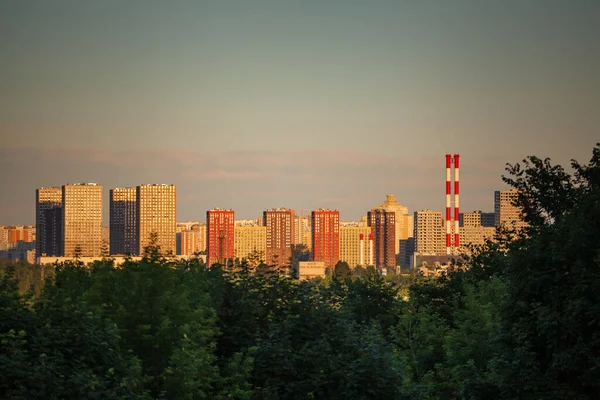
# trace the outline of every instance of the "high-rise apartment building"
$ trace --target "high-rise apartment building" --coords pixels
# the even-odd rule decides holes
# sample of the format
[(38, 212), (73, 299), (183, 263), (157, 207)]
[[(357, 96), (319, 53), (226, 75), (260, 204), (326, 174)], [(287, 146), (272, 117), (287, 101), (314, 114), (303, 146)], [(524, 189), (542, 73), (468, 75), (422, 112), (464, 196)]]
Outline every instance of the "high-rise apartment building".
[(58, 256), (62, 255), (62, 190), (59, 186), (49, 188), (40, 188), (36, 190), (36, 258), (44, 255), (53, 256)]
[(382, 208), (377, 208), (368, 212), (367, 216), (368, 224), (371, 228), (374, 244), (374, 259), (376, 268), (385, 268), (391, 271), (395, 271), (396, 261), (396, 228), (395, 219), (396, 213)]
[(400, 249), (400, 240), (405, 240), (412, 236), (413, 229), (410, 227), (412, 220), (408, 213), (408, 208), (397, 201), (395, 195), (391, 194), (388, 194), (385, 201), (381, 205), (375, 208), (381, 208), (386, 210), (395, 212), (395, 235), (396, 239), (395, 248), (395, 253), (399, 255)]
[(460, 225), (459, 232), (462, 239), (460, 248), (461, 252), (468, 252), (471, 245), (480, 245), (484, 243), (486, 239), (493, 239), (496, 229), (494, 223), (494, 213), (486, 213), (479, 211), (460, 213)]
[(415, 235), (414, 252), (424, 255), (446, 255), (445, 229), (442, 214), (443, 213), (429, 210), (423, 210), (414, 212)]
[(267, 229), (265, 226), (256, 224), (247, 224), (237, 225), (236, 223), (235, 229), (234, 248), (235, 258), (240, 260), (247, 259), (251, 253), (255, 253), (259, 254), (261, 259), (265, 261), (266, 253), (266, 243)]
[(511, 190), (495, 191), (494, 196), (495, 224), (498, 226), (505, 226), (511, 228), (513, 227), (518, 230), (524, 228), (526, 225), (522, 218), (521, 212), (521, 208), (515, 205), (514, 204), (518, 196), (518, 192), (515, 188)]
[(63, 208), (62, 212), (63, 242), (63, 250), (62, 254), (67, 257), (73, 257), (77, 255), (84, 257), (98, 257), (102, 255), (102, 186), (95, 183), (80, 183), (78, 184), (67, 184), (62, 186), (62, 200)]
[(109, 228), (110, 232), (109, 237), (111, 255), (121, 255), (125, 254), (138, 255), (137, 238), (137, 192), (135, 187), (128, 187), (126, 188), (115, 188), (110, 190), (110, 199)]
[(312, 211), (311, 217), (312, 235), (312, 245), (313, 261), (320, 261), (324, 262), (326, 267), (333, 268), (340, 259), (340, 214), (338, 210), (321, 209)]
[(266, 264), (278, 267), (290, 265), (291, 251), (292, 244), (295, 244), (295, 231), (294, 227), (295, 219), (295, 211), (285, 208), (279, 208), (263, 211), (263, 222), (266, 227)]
[(206, 244), (205, 240), (206, 232), (206, 225), (202, 224), (193, 224), (188, 231), (188, 229), (182, 231), (178, 233), (179, 237), (179, 245), (178, 254), (183, 255), (191, 255), (202, 252), (206, 250)]
[(228, 210), (218, 208), (207, 211), (206, 223), (207, 235), (207, 265), (211, 266), (216, 263), (222, 264), (226, 264), (235, 257), (235, 214), (233, 210)]
[(353, 268), (360, 266), (364, 267), (370, 264), (372, 258), (370, 241), (371, 235), (371, 228), (363, 224), (356, 223), (354, 224), (344, 223), (340, 228), (340, 260), (347, 262), (350, 267)]
[(157, 243), (160, 247), (162, 252), (176, 254), (176, 186), (165, 184), (150, 184), (146, 185), (141, 185), (136, 188), (136, 198), (137, 248), (138, 254), (143, 254), (144, 250), (150, 243), (151, 236), (155, 234), (157, 238)]

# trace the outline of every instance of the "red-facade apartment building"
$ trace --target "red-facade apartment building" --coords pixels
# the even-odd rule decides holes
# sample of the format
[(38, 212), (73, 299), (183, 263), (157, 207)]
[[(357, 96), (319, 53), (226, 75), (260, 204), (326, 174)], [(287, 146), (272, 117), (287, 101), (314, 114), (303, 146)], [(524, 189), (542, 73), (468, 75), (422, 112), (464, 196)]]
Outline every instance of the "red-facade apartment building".
[(313, 261), (323, 261), (326, 267), (333, 268), (340, 259), (340, 214), (338, 210), (319, 209), (312, 212), (311, 216), (312, 228), (312, 241)]
[(295, 211), (285, 208), (279, 208), (263, 211), (263, 223), (266, 228), (266, 264), (278, 267), (282, 267), (290, 264), (291, 252), (292, 246), (295, 242), (295, 231), (294, 227), (295, 219)]
[(211, 266), (216, 263), (223, 264), (227, 264), (229, 260), (233, 260), (235, 255), (234, 250), (234, 222), (235, 216), (233, 210), (217, 209), (207, 210), (206, 224), (207, 252), (207, 265)]

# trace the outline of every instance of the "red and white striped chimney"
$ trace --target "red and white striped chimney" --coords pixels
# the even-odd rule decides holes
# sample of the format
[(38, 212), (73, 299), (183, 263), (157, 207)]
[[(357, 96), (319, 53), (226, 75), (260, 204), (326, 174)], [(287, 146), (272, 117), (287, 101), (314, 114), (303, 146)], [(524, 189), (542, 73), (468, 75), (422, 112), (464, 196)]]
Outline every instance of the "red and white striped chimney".
[(454, 229), (455, 227), (454, 236), (454, 249), (457, 253), (460, 245), (459, 232), (459, 220), (460, 216), (459, 207), (459, 158), (460, 158), (459, 154), (454, 154), (454, 194), (455, 198), (454, 207)]
[(446, 233), (446, 254), (450, 256), (452, 248), (451, 250), (452, 245), (451, 240), (451, 173), (452, 157), (450, 154), (446, 154), (446, 215), (445, 219)]

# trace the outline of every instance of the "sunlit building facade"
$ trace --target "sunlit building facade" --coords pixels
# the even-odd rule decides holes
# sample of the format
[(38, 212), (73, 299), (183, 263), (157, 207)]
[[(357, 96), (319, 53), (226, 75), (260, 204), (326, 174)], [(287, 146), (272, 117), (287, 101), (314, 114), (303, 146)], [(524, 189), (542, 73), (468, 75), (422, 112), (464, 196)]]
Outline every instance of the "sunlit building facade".
[(62, 255), (69, 257), (77, 256), (86, 257), (96, 257), (101, 256), (103, 244), (102, 239), (102, 186), (95, 183), (80, 183), (78, 184), (67, 184), (62, 186), (62, 201), (63, 207), (62, 211), (63, 247)]
[[(414, 212), (415, 235), (414, 252), (424, 255), (446, 255), (445, 236), (446, 232), (444, 226), (444, 222), (442, 212), (427, 210), (423, 210)], [(451, 224), (452, 229), (455, 224)]]
[(370, 239), (371, 235), (371, 227), (356, 223), (355, 225), (346, 224), (340, 227), (340, 260), (346, 262), (351, 268), (355, 268), (357, 266), (367, 266), (372, 258), (371, 253)]
[(235, 231), (234, 248), (235, 258), (239, 260), (248, 259), (249, 255), (253, 253), (259, 254), (261, 259), (264, 260), (266, 256), (266, 247), (267, 227), (256, 224), (254, 225), (236, 225), (234, 229)]
[(312, 238), (312, 247), (313, 261), (320, 261), (324, 262), (326, 267), (333, 268), (340, 259), (340, 214), (338, 210), (319, 209), (312, 212), (311, 216)]
[(400, 240), (405, 240), (413, 236), (413, 229), (411, 229), (412, 219), (408, 212), (408, 208), (397, 201), (395, 195), (391, 194), (386, 195), (386, 199), (378, 208), (384, 209), (395, 213), (395, 254), (399, 254), (400, 250)]
[(263, 212), (263, 223), (266, 228), (266, 264), (278, 267), (290, 265), (291, 252), (292, 246), (295, 242), (295, 231), (294, 227), (295, 219), (295, 211), (287, 208), (279, 208), (275, 209), (270, 209)]
[(518, 230), (524, 228), (526, 225), (522, 218), (521, 212), (521, 208), (515, 205), (514, 204), (518, 196), (518, 192), (515, 188), (511, 190), (495, 191), (494, 196), (495, 224), (498, 226), (504, 226), (510, 228), (514, 228)]
[(136, 187), (136, 206), (137, 238), (136, 242), (138, 254), (143, 254), (144, 250), (150, 243), (152, 235), (156, 235), (157, 243), (163, 253), (167, 253), (176, 254), (176, 186), (165, 184), (147, 184)]
[(226, 264), (235, 259), (235, 215), (234, 210), (229, 210), (218, 208), (207, 210), (206, 222), (207, 235), (207, 265), (210, 266), (217, 263), (222, 264)]
[(178, 255), (192, 255), (200, 253), (206, 251), (206, 224), (195, 224), (191, 226), (189, 230), (184, 230), (178, 233), (179, 237), (179, 246)]

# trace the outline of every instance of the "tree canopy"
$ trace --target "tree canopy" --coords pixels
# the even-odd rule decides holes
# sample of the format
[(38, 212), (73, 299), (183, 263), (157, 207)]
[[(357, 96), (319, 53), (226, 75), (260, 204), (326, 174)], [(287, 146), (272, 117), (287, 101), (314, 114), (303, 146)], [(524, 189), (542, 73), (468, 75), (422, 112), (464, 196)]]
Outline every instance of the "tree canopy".
[[(595, 399), (600, 389), (600, 144), (586, 166), (573, 161), (571, 173), (545, 159), (530, 157), (519, 164), (507, 165), (506, 182), (518, 190), (516, 204), (522, 208), (527, 227), (517, 232), (505, 227), (442, 277), (428, 278), (410, 274), (383, 278), (372, 268), (357, 270), (338, 262), (331, 277), (302, 282), (265, 264), (261, 254), (231, 265), (205, 266), (199, 258), (177, 261), (151, 242), (140, 261), (129, 259), (118, 268), (109, 257), (88, 267), (78, 260), (49, 267), (18, 265), (2, 266), (0, 280), (0, 397), (10, 399), (151, 399)], [(306, 257), (306, 248), (299, 247), (292, 253), (291, 265)]]

